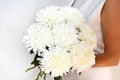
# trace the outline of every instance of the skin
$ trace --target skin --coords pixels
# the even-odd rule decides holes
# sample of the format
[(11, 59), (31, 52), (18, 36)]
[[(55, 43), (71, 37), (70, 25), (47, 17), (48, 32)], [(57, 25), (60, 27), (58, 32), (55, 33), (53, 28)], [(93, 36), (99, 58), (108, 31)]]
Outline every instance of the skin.
[(114, 66), (118, 65), (120, 57), (120, 0), (106, 0), (106, 1), (102, 10), (101, 15), (101, 26), (103, 35), (103, 39), (105, 47), (105, 52), (102, 54), (97, 54), (96, 57), (96, 64), (92, 66), (95, 67), (105, 67)]

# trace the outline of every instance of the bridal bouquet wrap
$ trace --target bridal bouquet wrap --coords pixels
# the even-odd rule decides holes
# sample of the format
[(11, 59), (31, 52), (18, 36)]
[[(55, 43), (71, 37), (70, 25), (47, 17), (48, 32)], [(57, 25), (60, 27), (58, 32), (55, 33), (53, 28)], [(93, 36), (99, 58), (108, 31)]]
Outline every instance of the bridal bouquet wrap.
[(45, 80), (46, 76), (46, 74), (50, 74), (54, 80), (62, 80), (62, 76), (70, 72), (68, 71), (72, 71), (76, 70), (79, 73), (87, 69), (91, 68), (92, 65), (95, 64), (95, 58), (94, 49), (96, 46), (96, 35), (92, 29), (91, 28), (89, 24), (85, 21), (81, 12), (75, 8), (69, 7), (62, 7), (54, 6), (50, 6), (43, 9), (42, 9), (35, 14), (35, 21), (29, 28), (26, 35), (25, 35), (23, 40), (26, 46), (30, 52), (30, 54), (34, 54), (34, 60), (30, 63), (35, 66), (31, 67), (33, 68), (28, 68), (28, 70), (38, 67), (39, 69), (39, 73), (37, 76), (36, 80), (38, 80), (40, 76), (44, 78), (44, 80)]

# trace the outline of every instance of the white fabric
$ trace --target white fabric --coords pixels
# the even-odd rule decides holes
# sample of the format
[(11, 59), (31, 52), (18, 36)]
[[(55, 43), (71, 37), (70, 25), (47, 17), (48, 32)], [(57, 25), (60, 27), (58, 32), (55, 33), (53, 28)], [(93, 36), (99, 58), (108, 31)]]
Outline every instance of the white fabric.
[(97, 34), (97, 38), (98, 42), (97, 40), (98, 43), (96, 44), (98, 44), (96, 49), (94, 50), (99, 53), (105, 52), (104, 51), (104, 46), (102, 36), (100, 24), (100, 16), (101, 10), (105, 1), (106, 0), (95, 0), (97, 1), (93, 0), (73, 0), (75, 1), (73, 7), (75, 7), (79, 9), (84, 15), (84, 16), (88, 22), (90, 25), (91, 23), (91, 25), (96, 33)]
[[(98, 44), (96, 49), (94, 50), (98, 53), (100, 53), (104, 52), (104, 46), (102, 36), (100, 21), (100, 16), (101, 10), (104, 4), (105, 0), (76, 0), (76, 1), (73, 6), (74, 7), (78, 8), (84, 15), (84, 16), (89, 24), (90, 24), (95, 31), (97, 35)], [(107, 67), (105, 68), (96, 68), (88, 70), (82, 73), (80, 76), (76, 75), (76, 72), (71, 73), (63, 78), (65, 79), (63, 80), (112, 80), (111, 75), (111, 69)]]
[[(37, 10), (49, 5), (58, 5), (63, 6), (67, 4), (70, 4), (71, 0), (0, 0), (0, 80), (34, 80), (37, 74), (37, 69), (33, 71), (29, 72), (24, 72), (26, 68), (30, 66), (30, 61), (33, 60), (33, 56), (29, 55), (29, 53), (25, 47), (22, 41), (22, 38), (30, 24), (34, 21), (34, 14), (36, 11)], [(99, 69), (95, 69), (89, 70), (85, 72), (80, 76), (77, 76), (75, 72), (74, 73), (70, 73), (68, 76), (64, 76), (64, 80), (112, 80), (111, 77), (111, 72), (110, 68), (97, 68)], [(87, 20), (93, 27), (98, 35), (99, 44), (101, 45), (102, 41), (101, 32), (99, 28), (100, 24), (100, 15), (99, 15), (103, 4), (104, 2), (105, 1), (101, 0), (103, 2), (96, 7), (91, 10), (85, 17)], [(79, 7), (76, 7), (80, 9), (80, 10), (84, 8), (80, 7), (79, 4), (82, 6), (83, 5), (87, 7), (89, 5), (88, 2), (92, 1), (93, 4), (91, 4), (91, 6), (94, 5), (95, 3), (93, 2), (98, 0), (80, 0), (80, 2), (77, 0), (77, 1), (74, 6), (75, 8), (75, 5)], [(90, 5), (87, 9), (82, 10), (84, 11), (85, 10), (85, 14), (87, 12), (86, 10), (89, 10)], [(48, 75), (47, 80), (52, 80)], [(96, 48), (99, 49), (100, 49), (100, 51), (104, 50), (101, 48)], [(118, 80), (120, 80), (119, 78)]]
[(103, 53), (104, 51), (104, 46), (102, 36), (101, 29), (100, 25), (101, 27), (100, 22), (100, 16), (101, 10), (105, 1), (106, 0), (95, 0), (97, 1), (93, 0), (68, 0), (68, 3), (65, 5), (70, 6), (71, 6), (79, 9), (83, 14), (88, 23), (92, 26), (97, 35), (97, 41), (98, 39), (97, 43), (98, 41), (97, 46), (96, 50), (95, 48), (96, 53)]

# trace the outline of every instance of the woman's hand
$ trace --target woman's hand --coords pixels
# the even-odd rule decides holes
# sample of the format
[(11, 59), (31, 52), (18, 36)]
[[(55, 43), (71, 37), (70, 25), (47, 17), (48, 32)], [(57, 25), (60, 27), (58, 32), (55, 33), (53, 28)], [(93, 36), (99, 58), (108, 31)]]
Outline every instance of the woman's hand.
[(101, 17), (101, 22), (103, 37), (103, 39), (105, 47), (105, 53), (96, 55), (96, 64), (92, 67), (101, 67), (114, 66), (118, 64), (119, 63), (120, 55), (120, 9), (119, 11), (120, 7), (120, 0), (106, 0), (106, 2), (102, 10)]
[(97, 54), (96, 57), (96, 64), (91, 67), (107, 67), (114, 66), (118, 65), (119, 61), (119, 57), (118, 59), (117, 56), (113, 56), (108, 54), (107, 56), (104, 52), (103, 54)]

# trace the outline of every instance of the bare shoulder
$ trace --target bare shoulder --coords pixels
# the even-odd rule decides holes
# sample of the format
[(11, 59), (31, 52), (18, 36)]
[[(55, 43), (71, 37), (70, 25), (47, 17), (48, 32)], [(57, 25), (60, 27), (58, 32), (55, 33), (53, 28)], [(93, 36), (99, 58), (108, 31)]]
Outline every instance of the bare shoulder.
[[(114, 29), (115, 31), (114, 34), (117, 34), (118, 33), (117, 30), (120, 30), (120, 0), (106, 0), (105, 4), (104, 4), (103, 10), (102, 10), (101, 17), (102, 17), (102, 25), (103, 25), (102, 27), (109, 27), (111, 29), (111, 33)], [(104, 28), (103, 29), (104, 29)], [(119, 29), (118, 28), (119, 28)], [(117, 30), (116, 29), (117, 29)], [(120, 31), (119, 31), (120, 32)], [(120, 33), (119, 33), (120, 34)]]
[(98, 63), (93, 66), (97, 67), (110, 66), (114, 66), (118, 65), (120, 57), (120, 9), (119, 11), (120, 7), (120, 0), (106, 0), (106, 1), (102, 10), (101, 15), (101, 25), (103, 37), (104, 45), (105, 47), (104, 54), (102, 54), (96, 55), (96, 61)]
[(104, 45), (105, 43), (105, 50), (108, 52), (106, 53), (113, 55), (111, 56), (115, 55), (120, 56), (120, 48), (119, 50), (120, 44), (120, 0), (106, 0), (106, 1), (103, 8), (101, 15), (101, 23), (103, 35)]
[[(106, 0), (105, 5), (106, 8), (111, 10), (111, 12), (113, 12), (117, 14), (117, 13), (120, 13), (120, 10), (119, 10), (120, 9), (120, 0)], [(118, 12), (116, 13), (116, 12)]]
[(118, 27), (118, 24), (120, 28), (120, 0), (106, 0), (103, 10), (103, 17), (109, 19), (107, 20), (111, 22), (110, 25), (113, 24), (115, 25), (116, 23)]

